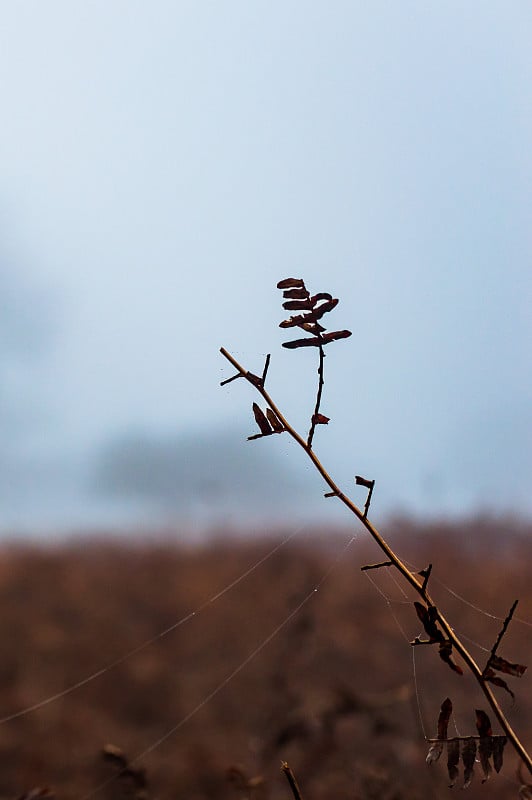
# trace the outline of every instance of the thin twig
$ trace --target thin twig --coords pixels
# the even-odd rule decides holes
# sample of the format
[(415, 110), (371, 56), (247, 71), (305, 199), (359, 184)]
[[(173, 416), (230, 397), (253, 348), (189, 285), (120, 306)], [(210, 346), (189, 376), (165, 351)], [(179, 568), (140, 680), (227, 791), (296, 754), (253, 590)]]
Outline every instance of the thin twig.
[[(307, 439), (307, 445), (310, 450), (311, 447), (317, 423), (318, 424), (320, 409), (322, 395), (324, 383), (324, 360), (325, 356), (323, 348), (323, 345), (319, 344), (318, 385), (314, 411), (311, 420), (311, 424)], [(321, 335), (319, 332), (318, 335), (321, 339)]]
[(382, 562), (366, 565), (361, 567), (361, 571), (365, 571), (385, 567), (393, 566), (393, 562), (389, 560), (387, 561)]
[(287, 779), (293, 794), (295, 800), (302, 800), (302, 796), (298, 785), (294, 775), (292, 771), (287, 762), (282, 762), (281, 768)]
[(518, 603), (518, 600), (515, 600), (503, 623), (503, 625), (499, 633), (488, 658), (484, 672), (485, 672), (489, 669), (491, 661), (493, 660), (496, 655), (497, 650), (512, 618)]

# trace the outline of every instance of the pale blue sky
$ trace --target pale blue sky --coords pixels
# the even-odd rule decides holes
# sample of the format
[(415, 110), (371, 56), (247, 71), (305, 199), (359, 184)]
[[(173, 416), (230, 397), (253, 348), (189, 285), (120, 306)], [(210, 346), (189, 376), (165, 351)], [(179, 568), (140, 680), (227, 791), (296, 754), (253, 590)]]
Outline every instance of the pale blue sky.
[[(271, 390), (290, 416), (306, 430), (314, 377), (313, 354), (281, 350), (279, 278), (304, 276), (310, 289), (341, 297), (329, 325), (350, 328), (355, 336), (329, 348), (324, 409), (333, 422), (316, 436), (316, 449), (347, 489), (355, 472), (377, 478), (376, 504), (383, 514), (403, 510), (434, 515), (489, 510), (531, 512), (530, 405), (532, 147), (532, 8), (528, 2), (326, 2), (21, 2), (5, 4), (0, 30), (0, 289), (3, 295), (1, 390), (4, 528), (27, 526), (34, 520), (79, 524), (106, 516), (102, 498), (92, 491), (101, 450), (130, 436), (162, 442), (232, 428), (252, 433), (251, 392), (240, 382), (221, 390), (217, 382), (229, 374), (217, 351), (223, 344), (257, 372), (267, 351), (272, 351)], [(297, 465), (286, 442), (276, 437), (240, 447), (256, 447)], [(265, 508), (276, 506), (265, 485)]]

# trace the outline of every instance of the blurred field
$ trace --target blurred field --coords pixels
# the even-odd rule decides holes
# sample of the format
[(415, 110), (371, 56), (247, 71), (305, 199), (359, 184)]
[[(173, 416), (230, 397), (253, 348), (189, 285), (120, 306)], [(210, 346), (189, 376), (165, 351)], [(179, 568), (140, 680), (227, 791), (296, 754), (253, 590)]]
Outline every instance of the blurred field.
[[(162, 800), (212, 798), (221, 800), (291, 798), (291, 793), (280, 771), (281, 760), (287, 760), (298, 778), (304, 799), (333, 798), (404, 800), (450, 797), (444, 760), (428, 769), (415, 692), (411, 640), (422, 631), (411, 603), (385, 569), (371, 574), (385, 598), (359, 570), (361, 564), (381, 560), (379, 551), (360, 533), (347, 551), (343, 551), (351, 533), (322, 531), (301, 533), (228, 592), (169, 634), (65, 697), (0, 726), (0, 797), (15, 798), (36, 787), (48, 787), (58, 798), (83, 798), (117, 771), (100, 753), (111, 742), (133, 759), (167, 733), (216, 690), (320, 582), (331, 565), (335, 565), (325, 581), (287, 625), (220, 691), (162, 744), (137, 762), (146, 772), (148, 796)], [(43, 548), (4, 546), (0, 556), (1, 717), (10, 715), (72, 685), (194, 611), (272, 549), (272, 539), (249, 543), (228, 538), (197, 547), (170, 543), (126, 545), (102, 540)], [(421, 526), (401, 521), (387, 526), (388, 538), (399, 554), (420, 568), (433, 561), (432, 595), (460, 632), (484, 647), (490, 648), (502, 623), (471, 608), (448, 592), (438, 580), (492, 614), (504, 617), (514, 598), (522, 598), (516, 616), (532, 622), (531, 560), (532, 526), (514, 521), (479, 520), (458, 525)], [(420, 701), (428, 736), (435, 735), (439, 706), (446, 696), (452, 697), (459, 734), (475, 733), (474, 708), (488, 708), (470, 678), (452, 673), (430, 646), (415, 650)], [(508, 678), (517, 700), (497, 689), (502, 703), (527, 747), (532, 747), (532, 698), (528, 671), (522, 679)], [(515, 759), (507, 747), (503, 772), (482, 786), (477, 772), (469, 798), (517, 798)], [(508, 660), (531, 664), (531, 626), (513, 621), (500, 651)], [(136, 794), (131, 780), (114, 780), (93, 796), (116, 800)], [(487, 653), (472, 644), (472, 652), (483, 665)]]

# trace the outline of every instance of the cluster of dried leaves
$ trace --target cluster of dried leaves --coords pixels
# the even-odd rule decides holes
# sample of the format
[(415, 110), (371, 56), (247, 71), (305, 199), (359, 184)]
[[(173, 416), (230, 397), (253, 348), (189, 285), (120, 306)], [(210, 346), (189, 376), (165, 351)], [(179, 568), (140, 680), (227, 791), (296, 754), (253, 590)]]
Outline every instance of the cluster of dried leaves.
[(283, 347), (290, 349), (313, 346), (320, 347), (331, 342), (351, 336), (351, 330), (341, 330), (325, 333), (326, 329), (320, 322), (325, 313), (332, 311), (340, 301), (327, 292), (321, 292), (311, 296), (302, 279), (296, 278), (287, 278), (282, 280), (277, 284), (277, 288), (283, 290), (283, 308), (288, 311), (301, 311), (305, 313), (292, 316), (281, 322), (279, 327), (284, 328), (298, 327), (312, 335), (305, 338), (293, 340), (283, 343)]
[(493, 759), (493, 768), (497, 773), (501, 770), (503, 762), (503, 751), (507, 741), (506, 735), (493, 735), (490, 719), (483, 710), (475, 710), (476, 718), (477, 736), (447, 738), (447, 732), (453, 706), (449, 697), (442, 703), (438, 721), (438, 731), (437, 738), (431, 745), (426, 760), (429, 765), (438, 760), (447, 744), (447, 766), (451, 788), (455, 785), (459, 774), (458, 765), (461, 757), (464, 770), (463, 777), (464, 781), (463, 788), (468, 788), (473, 778), (477, 752), (483, 775), (482, 783), (488, 780), (493, 770), (489, 759)]

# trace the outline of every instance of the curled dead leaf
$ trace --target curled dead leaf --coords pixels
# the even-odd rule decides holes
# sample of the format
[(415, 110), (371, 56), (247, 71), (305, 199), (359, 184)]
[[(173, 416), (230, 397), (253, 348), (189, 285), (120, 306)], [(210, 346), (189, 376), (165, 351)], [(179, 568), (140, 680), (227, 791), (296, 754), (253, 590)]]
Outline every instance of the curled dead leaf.
[(515, 696), (513, 692), (509, 687), (505, 680), (497, 676), (496, 675), (494, 669), (489, 668), (484, 671), (483, 676), (484, 680), (488, 681), (497, 686), (504, 689), (506, 691), (515, 699)]
[(305, 287), (304, 281), (302, 279), (292, 278), (287, 278), (278, 282), (277, 287), (279, 289), (302, 288), (304, 289)]
[(308, 291), (304, 288), (294, 288), (292, 289), (288, 289), (283, 292), (283, 297), (287, 299), (309, 299), (309, 295)]
[(456, 737), (447, 741), (447, 767), (450, 783), (449, 785), (451, 789), (455, 784), (459, 774), (458, 766), (460, 757), (460, 741)]
[(267, 418), (274, 432), (279, 433), (284, 432), (284, 426), (278, 418), (274, 411), (270, 408), (266, 408), (266, 414)]
[(446, 662), (453, 671), (460, 675), (463, 675), (463, 671), (461, 667), (455, 662), (452, 656), (452, 643), (447, 640), (440, 643), (439, 648), (439, 655), (442, 660)]
[(288, 300), (281, 305), (285, 310), (302, 311), (308, 310), (312, 310), (310, 299), (305, 299), (301, 300)]
[(350, 337), (353, 333), (350, 331), (346, 329), (322, 334), (322, 343), (327, 344), (334, 341)]
[(463, 789), (468, 788), (471, 784), (474, 773), (474, 767), (476, 755), (476, 750), (477, 748), (475, 739), (471, 737), (462, 741), (462, 760), (464, 767), (464, 782)]
[(499, 773), (503, 765), (503, 754), (504, 748), (507, 742), (507, 736), (497, 736), (493, 738), (492, 745), (493, 761), (494, 767), (496, 772)]
[(258, 425), (262, 435), (266, 436), (272, 434), (273, 431), (266, 417), (260, 408), (257, 403), (254, 402), (252, 407), (255, 419)]
[(496, 655), (490, 657), (488, 664), (488, 667), (503, 673), (516, 677), (521, 677), (527, 669), (526, 665), (522, 665), (509, 662), (505, 659)]

